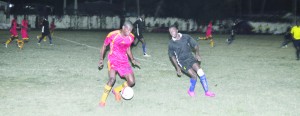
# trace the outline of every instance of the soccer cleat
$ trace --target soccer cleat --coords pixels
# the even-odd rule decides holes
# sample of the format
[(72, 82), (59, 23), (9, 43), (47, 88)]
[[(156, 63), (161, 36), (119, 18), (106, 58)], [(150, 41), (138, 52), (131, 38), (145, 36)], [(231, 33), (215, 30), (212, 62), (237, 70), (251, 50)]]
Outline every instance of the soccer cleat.
[(146, 53), (144, 53), (144, 57), (151, 57), (151, 55), (149, 55)]
[(285, 45), (280, 48), (287, 48), (289, 46)]
[(112, 92), (115, 96), (115, 100), (118, 102), (121, 101), (121, 96), (119, 92), (115, 92), (115, 90), (112, 90)]
[(209, 97), (214, 97), (216, 95), (212, 92), (208, 91), (204, 93), (206, 94), (205, 95)]
[(7, 48), (8, 46), (9, 45), (5, 43), (5, 47)]
[(39, 36), (38, 36), (35, 38), (39, 39)]
[(105, 107), (106, 103), (104, 102), (100, 102), (99, 105), (101, 107)]
[(188, 91), (189, 96), (194, 97), (195, 96), (195, 92), (193, 92), (189, 90)]
[(38, 46), (42, 46), (40, 45), (42, 44), (38, 43), (37, 42)]
[(50, 44), (50, 46), (53, 46), (55, 44)]

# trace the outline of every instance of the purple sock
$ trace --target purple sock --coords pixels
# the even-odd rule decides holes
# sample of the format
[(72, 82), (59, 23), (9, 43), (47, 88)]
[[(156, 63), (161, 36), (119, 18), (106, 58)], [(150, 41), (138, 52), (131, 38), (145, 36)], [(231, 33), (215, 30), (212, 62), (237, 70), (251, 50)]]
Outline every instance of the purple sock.
[(197, 80), (196, 79), (190, 78), (190, 82), (191, 84), (189, 90), (189, 91), (193, 92), (194, 91)]

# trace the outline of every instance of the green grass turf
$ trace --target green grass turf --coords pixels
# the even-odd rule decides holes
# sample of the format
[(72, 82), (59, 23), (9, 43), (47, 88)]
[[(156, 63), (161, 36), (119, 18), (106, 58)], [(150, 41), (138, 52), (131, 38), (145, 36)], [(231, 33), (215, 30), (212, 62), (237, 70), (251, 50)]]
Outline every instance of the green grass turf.
[[(107, 32), (85, 31), (56, 31), (53, 38), (53, 46), (48, 45), (49, 40), (43, 42), (38, 47), (36, 36), (41, 33), (37, 31), (29, 31), (30, 41), (26, 43), (23, 50), (19, 50), (13, 41), (7, 48), (0, 46), (0, 115), (3, 116), (59, 116), (100, 116), (179, 116), (214, 115), (241, 115), (245, 116), (262, 115), (276, 115), (280, 116), (285, 115), (299, 115), (300, 102), (300, 80), (299, 76), (300, 66), (300, 61), (296, 61), (295, 50), (290, 43), (288, 48), (283, 49), (279, 47), (283, 39), (282, 35), (238, 35), (232, 45), (228, 45), (224, 42), (228, 35), (214, 35), (216, 47), (212, 48), (209, 47), (209, 41), (202, 40), (198, 41), (200, 45), (200, 52), (202, 56), (202, 67), (207, 76), (210, 90), (216, 93), (216, 97), (213, 98), (205, 97), (199, 79), (196, 86), (196, 96), (192, 98), (188, 96), (187, 91), (189, 84), (189, 78), (185, 75), (177, 78), (175, 70), (170, 61), (167, 54), (168, 39), (169, 33), (145, 33), (144, 36), (147, 42), (148, 53), (153, 57), (147, 58), (143, 57), (142, 52), (141, 43), (136, 47), (132, 48), (133, 55), (141, 62), (141, 69), (133, 68), (136, 79), (136, 84), (133, 88), (135, 92), (135, 96), (132, 100), (117, 102), (114, 99), (113, 93), (109, 95), (105, 108), (98, 107), (98, 103), (104, 87), (108, 79), (107, 66), (106, 62), (103, 70), (98, 71), (97, 66), (99, 55), (99, 51)], [(5, 42), (9, 35), (9, 31), (5, 30), (0, 30), (0, 43)], [(121, 85), (124, 81), (118, 77), (115, 86)], [(201, 34), (190, 34), (195, 38)]]

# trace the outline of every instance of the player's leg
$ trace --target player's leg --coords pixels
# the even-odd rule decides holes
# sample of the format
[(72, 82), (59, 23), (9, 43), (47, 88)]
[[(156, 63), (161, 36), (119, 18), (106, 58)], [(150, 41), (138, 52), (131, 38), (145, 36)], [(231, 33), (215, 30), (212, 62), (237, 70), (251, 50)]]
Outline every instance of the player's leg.
[(188, 71), (188, 73), (191, 77), (190, 78), (190, 86), (188, 90), (188, 94), (192, 97), (196, 95), (195, 94), (194, 90), (196, 85), (197, 79), (197, 74), (191, 67)]
[(104, 87), (104, 89), (99, 105), (102, 107), (104, 107), (106, 102), (107, 97), (108, 97), (110, 90), (111, 92), (112, 87), (114, 84), (116, 80), (116, 71), (112, 69), (109, 69), (109, 79), (107, 83)]
[(212, 35), (210, 35), (209, 38), (210, 42), (210, 46), (213, 47), (214, 47), (214, 41)]
[(10, 38), (6, 40), (5, 45), (6, 49), (8, 45), (12, 40), (13, 42), (14, 37), (12, 35)]
[(120, 76), (125, 78), (126, 80), (127, 81), (122, 84), (118, 86), (113, 89), (113, 92), (117, 101), (120, 101), (121, 100), (121, 96), (120, 93), (122, 89), (128, 86), (132, 87), (133, 85), (134, 87), (135, 82), (135, 78), (133, 72), (131, 68), (131, 66), (129, 62), (126, 62), (122, 63), (120, 62), (116, 65), (118, 65), (118, 72)]
[(53, 29), (51, 30), (50, 31), (52, 37), (54, 34), (54, 29)]
[(46, 35), (43, 39), (43, 41), (46, 41), (47, 40)]
[(228, 45), (232, 43), (234, 39), (234, 35), (231, 35), (227, 42), (228, 42)]
[(49, 34), (47, 35), (49, 39), (50, 45), (54, 45), (52, 43), (52, 39), (51, 34)]
[(37, 35), (37, 39), (39, 40), (42, 35), (41, 33), (41, 35)]
[(43, 33), (39, 38), (38, 45), (40, 45), (40, 43), (44, 37), (46, 37), (45, 33), (44, 35)]
[(205, 92), (205, 95), (210, 97), (214, 97), (216, 95), (214, 93), (210, 92), (208, 88), (208, 84), (205, 73), (204, 72), (201, 67), (200, 67), (198, 63), (194, 63), (193, 66), (193, 70), (195, 70), (196, 71), (201, 83), (203, 88)]
[(198, 77), (196, 72), (192, 69), (192, 66), (190, 62), (194, 62), (194, 58), (190, 58), (190, 59), (183, 60), (179, 60), (178, 63), (182, 71), (184, 71), (186, 73), (190, 76), (190, 84), (189, 88), (187, 92), (191, 97), (195, 96), (195, 94), (194, 90), (196, 85), (197, 80), (197, 76)]
[(20, 49), (22, 49), (24, 47), (24, 43), (23, 39), (17, 39), (17, 44)]
[(142, 44), (143, 53), (144, 57), (150, 57), (152, 56), (147, 54), (146, 42), (144, 38), (143, 37), (142, 35), (140, 39), (140, 40)]
[(5, 46), (7, 49), (8, 43), (9, 45), (12, 40), (13, 42), (13, 40), (18, 38), (18, 35), (12, 34), (10, 38), (5, 42)]
[(294, 41), (294, 46), (296, 50), (296, 57), (298, 61), (300, 58), (300, 40), (294, 40), (293, 43)]
[(130, 86), (128, 87), (133, 87), (135, 84), (135, 78), (133, 73), (129, 74), (128, 74), (124, 76), (126, 80), (123, 84), (118, 86), (113, 89), (114, 94), (117, 94), (121, 92), (125, 87)]

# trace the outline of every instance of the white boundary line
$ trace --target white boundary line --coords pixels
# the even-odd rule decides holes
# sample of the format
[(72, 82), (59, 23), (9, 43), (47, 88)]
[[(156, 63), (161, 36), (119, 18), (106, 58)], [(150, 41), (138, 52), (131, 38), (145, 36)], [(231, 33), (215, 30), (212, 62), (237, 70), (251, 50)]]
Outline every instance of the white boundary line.
[[(74, 41), (64, 38), (56, 36), (53, 36), (53, 37), (66, 41), (76, 44), (88, 47), (88, 48), (97, 49), (95, 50), (100, 50), (100, 48), (99, 48), (85, 44), (84, 44)], [(145, 59), (140, 58), (136, 57), (135, 58), (142, 61), (150, 62), (154, 64), (159, 65), (168, 66), (164, 63), (162, 63), (156, 62), (148, 61)]]

